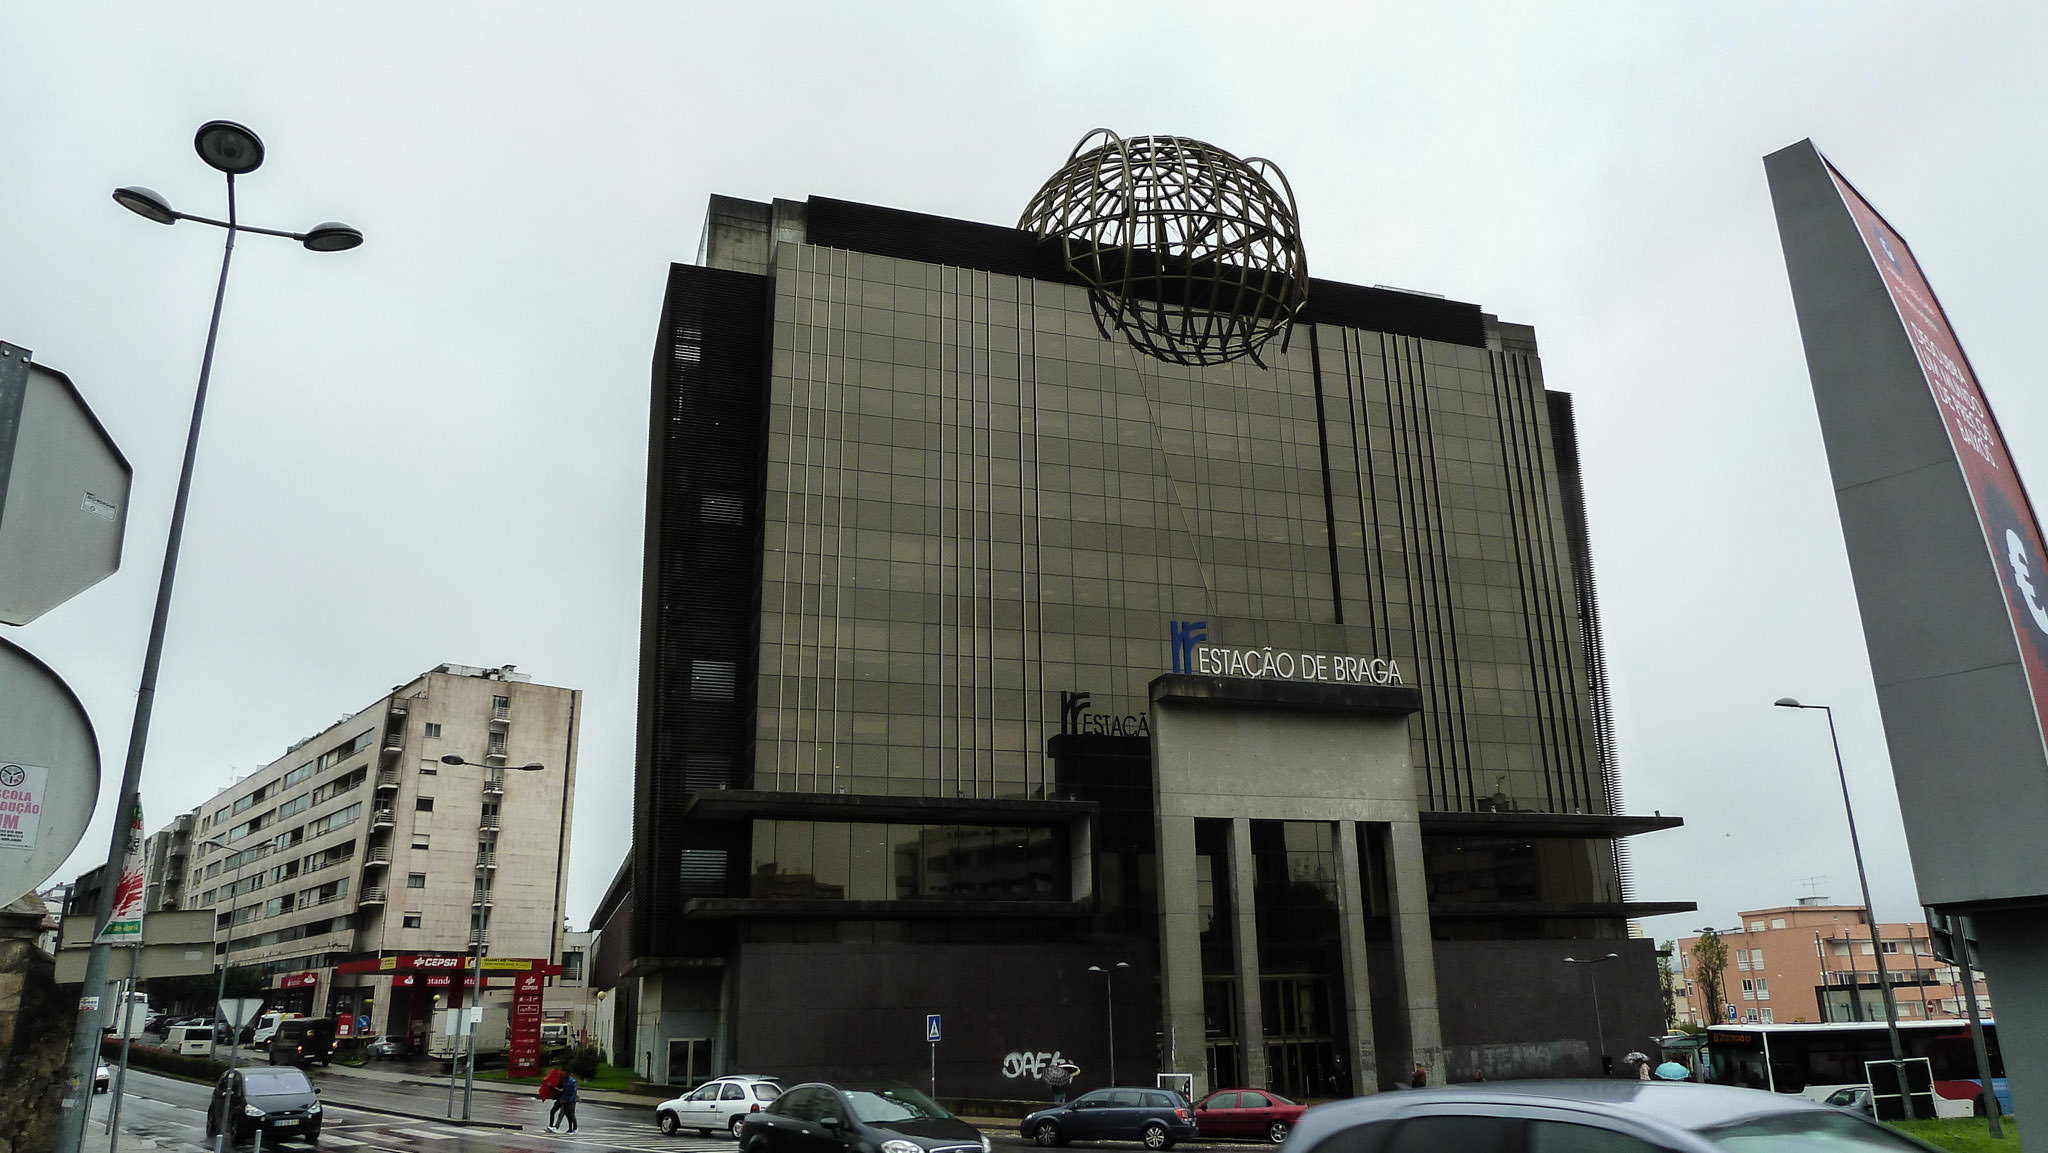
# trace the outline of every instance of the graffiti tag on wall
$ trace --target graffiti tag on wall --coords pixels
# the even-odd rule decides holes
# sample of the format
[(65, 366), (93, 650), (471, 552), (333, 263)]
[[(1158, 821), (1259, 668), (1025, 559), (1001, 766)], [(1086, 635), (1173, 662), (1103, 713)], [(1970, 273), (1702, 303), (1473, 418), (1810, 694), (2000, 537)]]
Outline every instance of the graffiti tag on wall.
[(1001, 1066), (1002, 1076), (1012, 1079), (1021, 1077), (1040, 1078), (1049, 1066), (1064, 1059), (1060, 1051), (1012, 1052), (1006, 1055)]

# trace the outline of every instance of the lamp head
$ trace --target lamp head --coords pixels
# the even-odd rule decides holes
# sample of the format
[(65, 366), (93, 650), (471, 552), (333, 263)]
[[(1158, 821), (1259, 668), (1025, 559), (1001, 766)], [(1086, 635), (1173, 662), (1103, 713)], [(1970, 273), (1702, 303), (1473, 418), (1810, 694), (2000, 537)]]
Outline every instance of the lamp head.
[(452, 765), (462, 765), (468, 763), (463, 758), (458, 755), (452, 754), (445, 754), (439, 758), (442, 763)]
[(333, 221), (319, 223), (305, 234), (301, 242), (306, 249), (317, 252), (335, 252), (348, 250), (360, 246), (364, 239), (360, 231), (344, 223)]
[(136, 214), (157, 223), (168, 225), (176, 223), (180, 217), (163, 196), (151, 189), (140, 186), (118, 188), (111, 195), (115, 201)]
[(254, 132), (241, 124), (225, 120), (216, 120), (203, 124), (195, 135), (194, 146), (200, 157), (209, 165), (230, 176), (246, 174), (261, 166), (264, 156), (264, 146)]
[(1789, 697), (1784, 697), (1774, 701), (1774, 706), (1778, 707), (1797, 708), (1802, 708), (1807, 707), (1795, 698)]

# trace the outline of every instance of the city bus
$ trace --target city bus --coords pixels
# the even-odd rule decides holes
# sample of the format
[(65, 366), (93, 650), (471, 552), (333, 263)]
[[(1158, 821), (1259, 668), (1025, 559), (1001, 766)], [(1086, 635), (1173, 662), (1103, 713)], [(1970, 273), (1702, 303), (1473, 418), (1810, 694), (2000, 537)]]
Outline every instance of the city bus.
[[(1767, 1089), (1823, 1102), (1839, 1089), (1867, 1085), (1864, 1063), (1893, 1058), (1886, 1023), (1877, 1022), (1717, 1025), (1708, 1028), (1709, 1080), (1715, 1083)], [(1926, 1058), (1930, 1063), (1938, 1117), (1964, 1117), (1982, 1113), (1982, 1085), (1967, 1020), (1899, 1021), (1900, 1044), (1907, 1059)], [(2010, 1098), (1993, 1020), (1984, 1020), (1983, 1029), (1994, 1090), (2002, 1112), (2010, 1114)]]

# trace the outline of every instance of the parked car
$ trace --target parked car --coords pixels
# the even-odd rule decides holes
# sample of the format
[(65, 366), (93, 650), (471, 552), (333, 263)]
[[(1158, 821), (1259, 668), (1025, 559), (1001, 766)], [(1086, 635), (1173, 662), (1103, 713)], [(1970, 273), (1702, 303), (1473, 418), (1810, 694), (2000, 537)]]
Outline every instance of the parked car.
[(672, 1135), (684, 1129), (693, 1129), (706, 1136), (716, 1131), (738, 1136), (741, 1124), (747, 1115), (771, 1105), (786, 1090), (778, 1079), (758, 1075), (733, 1075), (712, 1080), (681, 1096), (661, 1103), (656, 1108), (656, 1123), (664, 1134)]
[(885, 1153), (943, 1150), (954, 1153), (976, 1148), (985, 1153), (991, 1148), (985, 1136), (916, 1089), (896, 1083), (866, 1082), (836, 1085), (814, 1082), (794, 1086), (761, 1111), (746, 1113), (739, 1134), (741, 1153), (811, 1153), (823, 1149), (881, 1150)]
[(293, 1136), (306, 1141), (317, 1141), (322, 1123), (322, 1107), (316, 1091), (303, 1071), (294, 1067), (247, 1067), (231, 1070), (221, 1076), (214, 1089), (208, 1112), (205, 1136), (210, 1139), (225, 1130), (232, 1142), (240, 1143), (261, 1129), (277, 1137)]
[(1601, 1151), (1605, 1153), (1727, 1153), (1732, 1149), (1827, 1149), (1834, 1153), (1913, 1153), (1934, 1148), (1861, 1117), (1802, 1098), (1732, 1086), (1636, 1080), (1484, 1082), (1434, 1089), (1385, 1093), (1324, 1104), (1306, 1113), (1288, 1140), (1288, 1153), (1414, 1153), (1421, 1150)]
[(112, 1071), (109, 1065), (104, 1061), (99, 1061), (96, 1065), (93, 1087), (94, 1093), (104, 1093), (110, 1090), (112, 1078)]
[(1153, 1150), (1170, 1149), (1175, 1143), (1199, 1136), (1194, 1111), (1185, 1097), (1175, 1090), (1149, 1087), (1112, 1087), (1093, 1090), (1067, 1103), (1036, 1111), (1023, 1119), (1019, 1132), (1040, 1146), (1059, 1146), (1071, 1141), (1120, 1140), (1138, 1141)]
[(1244, 1138), (1264, 1140), (1276, 1145), (1283, 1142), (1307, 1107), (1267, 1090), (1249, 1089), (1222, 1089), (1211, 1093), (1194, 1104), (1195, 1122), (1202, 1138)]
[(317, 1062), (324, 1066), (331, 1066), (336, 1034), (336, 1022), (331, 1018), (292, 1017), (282, 1021), (267, 1045), (268, 1061), (274, 1065), (288, 1064), (302, 1066)]
[(405, 1048), (404, 1038), (395, 1034), (370, 1035), (363, 1040), (362, 1049), (365, 1056), (371, 1059), (394, 1059), (403, 1056)]
[(1874, 1104), (1869, 1085), (1858, 1085), (1837, 1090), (1826, 1099), (1825, 1104), (1874, 1118)]

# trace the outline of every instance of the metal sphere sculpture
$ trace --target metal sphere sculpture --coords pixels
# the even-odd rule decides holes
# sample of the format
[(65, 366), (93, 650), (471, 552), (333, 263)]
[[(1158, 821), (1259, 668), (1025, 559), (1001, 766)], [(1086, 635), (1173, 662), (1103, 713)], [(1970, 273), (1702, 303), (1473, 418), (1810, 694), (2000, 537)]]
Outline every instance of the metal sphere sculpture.
[(1259, 350), (1276, 337), (1285, 338), (1307, 300), (1307, 271), (1294, 199), (1285, 178), (1269, 160), (1239, 157), (1202, 141), (1170, 136), (1120, 137), (1105, 128), (1084, 135), (1063, 167), (1036, 192), (1018, 226), (1060, 247), (1066, 268), (1087, 286), (1096, 320), (1106, 338), (1113, 326), (1135, 347), (1163, 361), (1186, 365), (1218, 364), (1246, 357), (1263, 366)]

